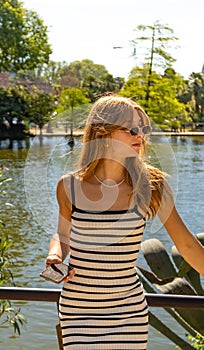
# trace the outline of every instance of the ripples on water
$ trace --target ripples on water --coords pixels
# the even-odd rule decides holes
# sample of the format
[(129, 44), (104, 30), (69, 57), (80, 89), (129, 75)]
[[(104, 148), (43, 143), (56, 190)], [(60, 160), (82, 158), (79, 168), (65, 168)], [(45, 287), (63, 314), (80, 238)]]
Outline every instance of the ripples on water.
[[(13, 242), (12, 252), (15, 257), (13, 270), (16, 286), (42, 288), (61, 288), (39, 278), (39, 273), (44, 267), (44, 262), (47, 252), (49, 241), (56, 228), (57, 212), (57, 205), (55, 195), (56, 184), (59, 177), (63, 174), (75, 169), (81, 146), (80, 138), (76, 142), (76, 146), (72, 153), (66, 139), (58, 137), (44, 137), (42, 147), (37, 136), (32, 142), (29, 150), (14, 144), (14, 150), (8, 150), (2, 146), (0, 150), (0, 162), (9, 169), (6, 175), (12, 178), (11, 182), (5, 184), (6, 194), (1, 200), (1, 217), (6, 224), (6, 231)], [(204, 137), (152, 137), (152, 145), (149, 150), (149, 160), (153, 163), (172, 175), (171, 184), (175, 194), (177, 207), (187, 226), (195, 233), (203, 232), (204, 182)], [(23, 314), (27, 317), (28, 323), (20, 337), (13, 338), (12, 329), (6, 329), (0, 340), (0, 349), (42, 349), (57, 350), (57, 344), (55, 326), (57, 322), (56, 304), (52, 303), (14, 303), (21, 306)], [(148, 223), (144, 235), (144, 239), (156, 237), (162, 241), (168, 252), (173, 244), (159, 222)], [(154, 329), (150, 329), (151, 350), (166, 350), (175, 349), (174, 345), (167, 339), (157, 333)], [(172, 328), (175, 322), (170, 320), (168, 315), (161, 309), (153, 310), (161, 320)], [(138, 260), (139, 265), (146, 266), (141, 253)], [(4, 206), (6, 202), (10, 203), (14, 206)]]

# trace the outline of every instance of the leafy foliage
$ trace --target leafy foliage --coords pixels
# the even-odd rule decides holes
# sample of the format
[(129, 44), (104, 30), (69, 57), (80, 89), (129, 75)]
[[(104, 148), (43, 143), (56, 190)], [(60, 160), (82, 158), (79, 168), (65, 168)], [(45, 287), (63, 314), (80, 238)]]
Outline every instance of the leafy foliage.
[(13, 72), (22, 69), (33, 69), (40, 64), (49, 62), (49, 57), (52, 51), (48, 41), (47, 28), (39, 17), (35, 11), (29, 11), (22, 6), (22, 2), (15, 0), (8, 1), (6, 0), (1, 0), (0, 15), (0, 71), (4, 70)]
[[(2, 1), (2, 6), (0, 10), (0, 69), (15, 72), (15, 77), (10, 77), (10, 83), (19, 85), (5, 89), (0, 88), (0, 139), (10, 138), (10, 140), (27, 136), (28, 127), (31, 122), (39, 126), (41, 135), (43, 126), (51, 121), (58, 114), (57, 119), (61, 118), (66, 125), (66, 131), (69, 126), (71, 135), (74, 127), (81, 127), (84, 123), (84, 113), (86, 109), (81, 106), (93, 102), (103, 95), (113, 93), (121, 94), (134, 99), (142, 105), (154, 123), (154, 127), (161, 129), (176, 131), (183, 130), (186, 124), (190, 126), (192, 122), (201, 123), (204, 117), (204, 75), (200, 73), (193, 73), (187, 81), (172, 68), (175, 60), (171, 55), (171, 45), (176, 43), (178, 39), (170, 27), (157, 21), (151, 25), (138, 25), (135, 30), (135, 38), (130, 42), (139, 56), (142, 49), (143, 65), (132, 69), (127, 80), (119, 77), (115, 78), (108, 72), (105, 66), (95, 63), (89, 59), (78, 60), (70, 63), (49, 61), (50, 47), (48, 43), (47, 30), (42, 21), (35, 12), (26, 10), (19, 0)], [(77, 116), (76, 108), (84, 111)], [(17, 126), (13, 125), (13, 120), (17, 120)], [(7, 127), (10, 122), (10, 133)]]
[(2, 236), (0, 239), (0, 285), (2, 285), (6, 283), (12, 284), (13, 282), (13, 277), (10, 269), (10, 265), (11, 265), (10, 261), (12, 258), (10, 254), (9, 253), (9, 249), (11, 248), (12, 244), (8, 239), (8, 238), (6, 235), (2, 234)]
[(0, 318), (3, 316), (5, 316), (5, 320), (1, 323), (3, 325), (8, 323), (9, 324), (13, 326), (14, 332), (15, 334), (16, 332), (19, 336), (21, 333), (21, 329), (20, 327), (24, 325), (26, 322), (25, 318), (20, 312), (20, 308), (17, 309), (13, 308), (11, 302), (8, 300), (1, 300), (0, 303)]
[[(1, 233), (0, 242), (0, 285), (6, 284), (13, 285), (14, 282), (10, 267), (12, 263), (12, 254), (9, 252), (12, 245), (12, 242), (9, 240), (7, 235), (3, 231), (5, 226), (2, 220), (0, 220), (0, 229)], [(20, 308), (16, 309), (12, 307), (12, 303), (8, 300), (0, 300), (0, 318), (3, 318), (1, 325), (8, 324), (12, 325), (15, 333), (20, 335), (21, 331), (21, 327), (26, 321), (24, 317), (20, 312)], [(3, 168), (0, 168), (0, 196), (5, 194), (1, 186), (6, 182), (12, 179), (3, 177)]]
[[(175, 60), (166, 50), (170, 42), (178, 40), (178, 38), (173, 35), (173, 31), (171, 28), (156, 21), (153, 25), (146, 25), (148, 26), (140, 25), (136, 27), (137, 36), (132, 42), (134, 45), (144, 41), (149, 41), (149, 46), (145, 54), (145, 60), (147, 61), (148, 69), (148, 76), (146, 88), (146, 94), (145, 98), (147, 107), (150, 95), (150, 89), (152, 81), (152, 76), (153, 66), (162, 67), (163, 69), (168, 68), (172, 66), (172, 64)], [(140, 32), (144, 32), (147, 33), (146, 36), (140, 36)]]
[(170, 46), (171, 42), (175, 43), (178, 39), (174, 34), (173, 29), (166, 25), (162, 24), (158, 21), (154, 21), (153, 25), (138, 25), (135, 30), (136, 35), (135, 39), (131, 40), (131, 42), (134, 46), (140, 44), (144, 43), (146, 49), (145, 52), (145, 60), (149, 63), (151, 70), (155, 66), (160, 66), (164, 69), (173, 65), (171, 64), (176, 61), (171, 55), (171, 54), (166, 51)]
[(198, 333), (195, 337), (191, 336), (189, 336), (189, 338), (191, 341), (195, 349), (202, 350), (204, 350), (204, 337), (200, 334)]
[(75, 61), (69, 64), (69, 68), (73, 75), (77, 77), (79, 81), (81, 81), (85, 79), (89, 76), (92, 75), (96, 78), (99, 79), (108, 73), (107, 69), (103, 65), (99, 64), (95, 64), (92, 60), (86, 59), (81, 60), (83, 61)]
[(87, 97), (89, 98), (92, 103), (93, 103), (100, 97), (107, 93), (113, 93), (119, 91), (120, 83), (120, 81), (115, 80), (111, 74), (107, 74), (99, 78), (94, 77), (96, 76), (90, 75), (88, 76), (82, 81), (81, 86), (85, 89)]
[(158, 126), (163, 125), (172, 128), (174, 122), (177, 120), (179, 126), (187, 116), (186, 107), (183, 103), (179, 101), (177, 97), (180, 93), (184, 84), (182, 77), (174, 72), (172, 69), (171, 74), (166, 70), (164, 75), (159, 74), (153, 71), (151, 77), (151, 85), (149, 89), (150, 94), (149, 95), (148, 105), (146, 105), (147, 80), (148, 78), (148, 67), (144, 66), (143, 68), (139, 67), (134, 68), (131, 72), (129, 78), (120, 91), (121, 94), (130, 97), (134, 97), (137, 102), (143, 106), (150, 117)]
[(1, 122), (6, 119), (10, 124), (13, 123), (14, 119), (15, 119), (19, 122), (23, 120), (26, 117), (28, 109), (28, 92), (25, 87), (21, 86), (15, 87), (12, 86), (8, 88), (2, 87), (0, 87), (0, 122)]
[(28, 97), (29, 107), (28, 116), (29, 114), (29, 121), (34, 123), (34, 124), (38, 125), (39, 129), (42, 130), (43, 126), (50, 120), (55, 109), (55, 96), (51, 94), (47, 94), (47, 93), (43, 91), (38, 89), (37, 87), (33, 86), (33, 90), (30, 93)]
[[(83, 114), (84, 109), (83, 106), (85, 106), (85, 111), (87, 110), (87, 106), (89, 102), (89, 100), (85, 95), (81, 89), (77, 88), (68, 88), (63, 90), (62, 89), (59, 99), (59, 103), (57, 107), (56, 111), (58, 114), (57, 119), (64, 123), (65, 127), (65, 131), (67, 132), (67, 128), (70, 127), (70, 134), (72, 137), (73, 133), (73, 128), (74, 126), (78, 128), (80, 128), (84, 120), (84, 112)], [(76, 109), (76, 114), (75, 112)]]
[(198, 121), (202, 121), (201, 120), (204, 115), (204, 75), (200, 73), (192, 73), (189, 78), (189, 80), (188, 87), (191, 92), (192, 98), (193, 103), (194, 101), (194, 109), (196, 118)]

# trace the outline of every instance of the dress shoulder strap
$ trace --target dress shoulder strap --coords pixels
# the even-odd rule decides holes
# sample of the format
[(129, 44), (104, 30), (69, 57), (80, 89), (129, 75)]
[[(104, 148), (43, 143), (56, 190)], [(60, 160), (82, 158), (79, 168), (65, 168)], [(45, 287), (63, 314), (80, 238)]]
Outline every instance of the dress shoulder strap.
[(75, 207), (75, 195), (74, 180), (74, 175), (71, 174), (70, 181), (71, 196), (72, 206), (72, 212), (74, 211)]

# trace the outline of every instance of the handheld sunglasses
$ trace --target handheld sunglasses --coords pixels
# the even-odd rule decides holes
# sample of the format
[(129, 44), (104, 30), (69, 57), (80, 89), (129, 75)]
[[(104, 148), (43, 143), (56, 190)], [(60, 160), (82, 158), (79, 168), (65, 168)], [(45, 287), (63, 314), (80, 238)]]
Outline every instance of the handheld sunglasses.
[(140, 127), (138, 126), (133, 127), (130, 129), (126, 128), (122, 129), (124, 128), (120, 129), (130, 133), (133, 136), (135, 136), (139, 134), (140, 130), (141, 130), (144, 135), (149, 135), (151, 132), (151, 127), (148, 125)]

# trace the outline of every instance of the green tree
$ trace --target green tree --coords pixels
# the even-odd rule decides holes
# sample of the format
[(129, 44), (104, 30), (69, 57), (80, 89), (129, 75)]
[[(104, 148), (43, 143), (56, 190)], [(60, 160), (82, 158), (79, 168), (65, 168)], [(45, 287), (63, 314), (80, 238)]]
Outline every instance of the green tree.
[(10, 87), (8, 88), (0, 87), (0, 122), (1, 126), (0, 131), (0, 139), (10, 138), (10, 140), (17, 139), (23, 139), (26, 135), (26, 128), (24, 122), (28, 114), (28, 93), (26, 89), (22, 86), (16, 87)]
[[(62, 81), (63, 76), (65, 76), (69, 75), (66, 71), (67, 67), (67, 63), (65, 61), (61, 62), (50, 61), (49, 63), (43, 66), (43, 77), (44, 77), (46, 81), (50, 82), (52, 85), (53, 86), (58, 84), (63, 85), (61, 79)], [(78, 80), (77, 81), (78, 83)]]
[(17, 78), (19, 78), (21, 83), (24, 79), (38, 86), (39, 80), (49, 83), (52, 88), (59, 92), (62, 90), (69, 88), (78, 88), (82, 89), (85, 88), (87, 97), (93, 102), (99, 97), (103, 94), (107, 92), (117, 92), (121, 87), (124, 83), (124, 78), (115, 78), (110, 74), (109, 74), (104, 66), (93, 63), (94, 62), (90, 60), (74, 61), (68, 65), (64, 62), (58, 62), (50, 61), (48, 64), (40, 65), (33, 70), (29, 71), (22, 70), (17, 73)]
[(77, 87), (80, 85), (80, 81), (78, 77), (78, 74), (75, 73), (75, 71), (70, 69), (70, 66), (66, 65), (64, 66), (58, 70), (58, 75), (57, 84), (61, 89), (65, 89), (70, 87), (75, 88), (73, 87)]
[(9, 123), (12, 124), (15, 118), (16, 122), (21, 122), (26, 116), (28, 109), (28, 104), (27, 100), (28, 96), (28, 91), (22, 86), (15, 86), (13, 87), (6, 88), (2, 87), (0, 89), (0, 121), (4, 118), (6, 118)]
[(201, 121), (204, 116), (204, 75), (201, 73), (192, 73), (189, 78), (189, 88), (191, 92), (194, 105), (194, 110), (195, 112), (194, 117), (194, 121)]
[(145, 65), (143, 68), (137, 67), (132, 70), (130, 74), (130, 77), (119, 92), (123, 95), (134, 98), (137, 102), (143, 106), (150, 117), (157, 125), (161, 127), (166, 126), (170, 126), (175, 124), (175, 119), (178, 123), (179, 126), (183, 118), (186, 117), (186, 106), (182, 103), (178, 101), (178, 96), (183, 87), (184, 83), (183, 77), (179, 75), (173, 70), (166, 70), (163, 76), (153, 71), (152, 72), (149, 101), (148, 106), (146, 106), (146, 98), (145, 100), (147, 85), (143, 83), (146, 81), (148, 73), (148, 67)]
[(59, 102), (57, 109), (57, 113), (61, 114), (58, 117), (63, 120), (65, 124), (65, 130), (67, 133), (67, 128), (69, 125), (70, 129), (70, 144), (73, 143), (73, 132), (74, 122), (76, 123), (77, 122), (79, 128), (80, 120), (80, 116), (79, 114), (76, 120), (74, 120), (74, 108), (84, 104), (88, 104), (89, 100), (84, 94), (82, 90), (78, 88), (68, 88), (63, 90), (62, 90), (60, 95)]
[(46, 64), (40, 64), (35, 68), (32, 70), (24, 70), (18, 71), (17, 76), (17, 78), (29, 79), (33, 81), (34, 83), (38, 80), (40, 79), (48, 83), (53, 87), (56, 85), (63, 85), (61, 81), (62, 77), (68, 75), (68, 73), (66, 73), (66, 69), (68, 68), (67, 64), (65, 61), (61, 62), (56, 62), (52, 60), (51, 60)]
[(146, 84), (147, 80), (148, 72), (148, 67), (149, 66), (145, 65), (142, 67), (136, 67), (132, 69), (127, 80), (124, 84), (122, 88), (119, 93), (127, 97), (131, 97), (135, 99), (140, 104), (144, 107), (145, 103), (146, 90), (147, 86)]
[[(145, 51), (145, 59), (148, 63), (148, 74), (146, 83), (147, 87), (145, 99), (146, 99), (146, 104), (148, 104), (150, 93), (151, 81), (153, 69), (155, 66), (160, 66), (164, 69), (172, 66), (172, 63), (176, 61), (171, 55), (171, 54), (166, 51), (170, 42), (174, 42), (179, 39), (174, 36), (172, 29), (166, 25), (160, 23), (157, 21), (152, 25), (138, 25), (136, 29), (135, 28), (136, 34), (136, 38), (130, 42), (137, 47), (138, 43), (144, 42), (144, 41), (149, 43), (149, 47)], [(142, 35), (141, 32), (145, 32), (145, 35)]]
[(185, 81), (185, 84), (179, 96), (179, 101), (185, 104), (186, 106), (187, 111), (188, 109), (190, 115), (193, 122), (199, 122), (203, 121), (204, 113), (204, 75), (201, 73), (195, 73), (193, 72), (190, 76), (188, 80)]
[(51, 47), (48, 42), (47, 27), (43, 24), (43, 20), (39, 18), (36, 12), (25, 9), (22, 2), (17, 0), (1, 0), (0, 13), (0, 71), (4, 70), (7, 71), (16, 72), (21, 69), (32, 70), (40, 64), (49, 62), (49, 57), (52, 52)]
[(171, 78), (164, 76), (158, 76), (156, 81), (150, 91), (151, 93), (151, 98), (149, 99), (149, 103), (147, 108), (147, 112), (154, 122), (162, 128), (168, 126), (170, 127), (170, 129), (176, 130), (180, 128), (183, 121), (187, 116), (185, 105), (178, 101), (178, 93), (179, 87), (183, 84), (179, 76), (175, 75), (175, 77)]
[(86, 59), (81, 60), (83, 61), (76, 61), (72, 62), (68, 65), (65, 64), (58, 70), (59, 78), (57, 81), (58, 85), (62, 87), (62, 89), (65, 89), (71, 87), (76, 88), (80, 88), (87, 85), (87, 81), (90, 79), (96, 81), (95, 85), (98, 85), (98, 82), (101, 81), (102, 77), (106, 76), (108, 73), (107, 69), (102, 65), (98, 64), (95, 64), (92, 60)]
[(81, 60), (83, 61), (75, 61), (69, 64), (69, 68), (70, 70), (79, 80), (80, 81), (86, 78), (91, 75), (92, 75), (95, 77), (100, 79), (100, 78), (108, 73), (107, 69), (103, 65), (99, 64), (95, 64), (92, 60), (86, 59)]
[(28, 117), (30, 122), (32, 122), (38, 126), (40, 130), (40, 134), (42, 137), (42, 129), (46, 123), (50, 121), (52, 117), (54, 111), (56, 107), (55, 104), (56, 98), (54, 95), (45, 93), (44, 91), (38, 89), (34, 86), (32, 91), (29, 95), (29, 113)]
[(86, 94), (89, 99), (93, 103), (100, 97), (106, 93), (113, 92), (118, 92), (120, 88), (120, 85), (121, 81), (119, 81), (115, 80), (111, 74), (106, 74), (100, 78), (95, 77), (94, 75), (90, 75), (85, 78), (81, 83), (81, 87), (85, 89), (86, 90)]

